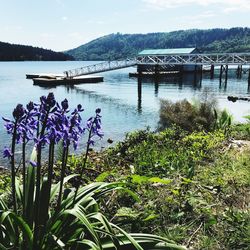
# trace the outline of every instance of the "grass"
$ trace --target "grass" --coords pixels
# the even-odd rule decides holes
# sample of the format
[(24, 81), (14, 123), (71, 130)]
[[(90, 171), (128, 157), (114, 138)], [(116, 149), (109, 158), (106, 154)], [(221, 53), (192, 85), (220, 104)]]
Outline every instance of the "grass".
[[(141, 200), (135, 203), (125, 194), (117, 196), (115, 195), (104, 201), (103, 208), (111, 219), (131, 232), (136, 231), (155, 233), (172, 239), (193, 249), (249, 249), (250, 241), (249, 189), (250, 185), (250, 148), (233, 143), (230, 136), (225, 137), (222, 131), (207, 132), (195, 132), (190, 134), (175, 127), (156, 134), (146, 131), (140, 131), (130, 134), (125, 140), (114, 147), (99, 154), (94, 152), (88, 166), (99, 179), (107, 181), (119, 180), (128, 183), (130, 188), (138, 194)], [(92, 181), (95, 176), (91, 175), (88, 181)], [(238, 134), (235, 129), (232, 134)]]
[[(92, 151), (89, 158), (85, 171), (83, 183), (90, 183), (94, 181), (120, 181), (126, 183), (130, 189), (139, 195), (140, 201), (135, 202), (126, 192), (114, 193), (101, 200), (101, 210), (107, 215), (108, 219), (130, 232), (154, 233), (171, 239), (192, 249), (223, 249), (227, 250), (236, 249), (249, 249), (250, 241), (250, 215), (249, 207), (250, 201), (249, 197), (250, 183), (250, 145), (235, 143), (234, 139), (249, 141), (248, 124), (231, 126), (229, 135), (225, 136), (224, 131), (218, 130), (210, 132), (199, 131), (190, 133), (176, 127), (157, 133), (153, 133), (149, 131), (137, 131), (127, 135), (126, 139), (113, 147), (99, 153)], [(68, 174), (82, 167), (82, 157), (70, 156), (67, 168)], [(4, 192), (8, 179), (1, 177), (0, 192)], [(70, 185), (76, 185), (77, 180), (73, 180)]]

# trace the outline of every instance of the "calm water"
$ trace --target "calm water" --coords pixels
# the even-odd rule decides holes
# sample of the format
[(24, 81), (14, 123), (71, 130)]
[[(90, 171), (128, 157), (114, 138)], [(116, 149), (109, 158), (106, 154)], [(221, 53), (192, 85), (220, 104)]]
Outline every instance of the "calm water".
[[(17, 103), (21, 103), (25, 104), (31, 100), (38, 101), (41, 95), (46, 95), (50, 92), (54, 92), (56, 99), (60, 101), (67, 97), (72, 108), (80, 102), (85, 109), (84, 116), (86, 118), (92, 115), (97, 107), (102, 108), (103, 123), (103, 127), (105, 134), (103, 141), (98, 144), (99, 148), (106, 145), (106, 140), (111, 137), (115, 142), (123, 138), (125, 133), (137, 129), (141, 129), (149, 126), (155, 130), (158, 121), (159, 101), (162, 98), (168, 99), (174, 101), (186, 98), (186, 99), (191, 100), (199, 96), (203, 90), (208, 88), (211, 93), (216, 97), (221, 108), (227, 108), (234, 116), (235, 120), (240, 121), (244, 121), (243, 116), (250, 113), (250, 103), (246, 102), (239, 102), (233, 103), (227, 101), (227, 95), (248, 95), (247, 75), (243, 75), (241, 80), (236, 79), (234, 71), (230, 71), (227, 87), (223, 86), (219, 87), (218, 72), (216, 72), (214, 80), (210, 80), (208, 75), (203, 76), (202, 82), (198, 79), (194, 79), (193, 75), (184, 76), (182, 80), (176, 77), (169, 79), (163, 79), (158, 82), (148, 79), (142, 80), (141, 89), (138, 95), (138, 88), (137, 79), (128, 77), (128, 73), (137, 70), (134, 68), (130, 68), (99, 74), (104, 76), (105, 81), (103, 83), (78, 85), (71, 87), (60, 86), (51, 88), (46, 88), (37, 86), (33, 86), (32, 80), (25, 79), (26, 73), (61, 73), (65, 70), (83, 66), (92, 62), (0, 62), (0, 116), (10, 117), (13, 109)], [(2, 151), (4, 145), (9, 144), (9, 137), (4, 130), (2, 119), (0, 122), (0, 150)], [(4, 162), (0, 156), (0, 165)]]

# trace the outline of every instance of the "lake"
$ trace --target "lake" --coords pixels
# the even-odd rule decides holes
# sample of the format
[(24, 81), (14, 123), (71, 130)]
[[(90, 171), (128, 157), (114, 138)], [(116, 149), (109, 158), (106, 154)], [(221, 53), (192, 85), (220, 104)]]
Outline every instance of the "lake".
[[(193, 75), (184, 75), (181, 80), (179, 77), (164, 78), (157, 81), (153, 79), (142, 79), (141, 86), (141, 90), (138, 96), (138, 83), (136, 78), (129, 78), (128, 73), (137, 71), (135, 67), (102, 73), (98, 74), (104, 76), (104, 82), (96, 84), (87, 84), (77, 85), (72, 87), (60, 86), (49, 88), (34, 86), (32, 80), (26, 79), (26, 73), (56, 73), (60, 74), (65, 70), (72, 69), (97, 62), (66, 61), (68, 62), (0, 62), (0, 116), (11, 117), (12, 111), (17, 103), (27, 104), (31, 100), (35, 102), (38, 101), (40, 96), (53, 92), (57, 100), (61, 102), (66, 97), (69, 101), (70, 107), (73, 108), (80, 102), (85, 110), (82, 117), (86, 119), (94, 114), (96, 108), (101, 108), (103, 128), (105, 135), (102, 141), (97, 144), (98, 149), (107, 145), (107, 139), (110, 138), (116, 142), (124, 138), (125, 133), (138, 129), (142, 129), (148, 126), (153, 130), (156, 129), (159, 115), (159, 107), (160, 99), (168, 99), (174, 101), (185, 99), (192, 100), (199, 97), (206, 88), (217, 98), (220, 108), (225, 108), (233, 114), (235, 121), (244, 121), (243, 115), (250, 114), (250, 103), (242, 101), (234, 103), (227, 101), (227, 95), (240, 95), (245, 96), (249, 94), (247, 79), (247, 74), (243, 75), (242, 79), (236, 79), (235, 70), (230, 70), (228, 80), (227, 86), (220, 86), (218, 76), (220, 71), (215, 71), (215, 78), (211, 81), (209, 75), (203, 74), (203, 79), (196, 78), (196, 83)], [(4, 145), (9, 145), (10, 139), (3, 127), (3, 123), (1, 119), (0, 124), (0, 150), (3, 150)], [(2, 157), (0, 157), (0, 165), (4, 163)]]

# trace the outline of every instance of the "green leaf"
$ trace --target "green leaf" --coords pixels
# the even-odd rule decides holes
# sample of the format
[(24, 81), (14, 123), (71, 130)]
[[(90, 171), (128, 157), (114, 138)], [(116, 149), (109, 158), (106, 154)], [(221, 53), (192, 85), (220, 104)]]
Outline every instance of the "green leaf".
[(34, 199), (35, 181), (35, 171), (36, 171), (34, 167), (30, 165), (27, 169), (27, 176), (25, 185), (26, 185), (25, 191), (26, 189), (25, 200), (25, 207), (24, 211), (25, 211), (24, 217), (29, 225), (32, 226), (33, 222), (34, 204)]
[(132, 183), (141, 184), (148, 182), (149, 177), (146, 176), (134, 175), (129, 176), (132, 178)]
[(105, 181), (108, 176), (112, 175), (112, 172), (110, 171), (106, 171), (108, 172), (104, 172), (99, 175), (98, 176), (95, 180), (97, 182), (101, 182)]
[[(33, 236), (32, 231), (29, 226), (23, 219), (12, 212), (8, 211), (6, 212), (4, 212), (1, 217), (3, 216), (3, 222), (1, 218), (1, 223), (4, 223), (4, 220), (8, 217), (10, 217), (16, 224), (21, 230), (23, 234), (23, 239), (24, 237), (27, 243), (27, 249), (31, 249), (32, 248), (33, 240)], [(16, 237), (21, 237), (18, 235), (16, 235)]]
[[(58, 184), (52, 185), (50, 197), (50, 202), (52, 202), (55, 197), (58, 193), (60, 188), (60, 182), (56, 183)], [(71, 179), (79, 175), (77, 174), (74, 174), (70, 175), (64, 178), (63, 184), (64, 184), (70, 180)]]
[(116, 214), (114, 215), (117, 217), (125, 217), (130, 218), (134, 220), (138, 218), (139, 217), (141, 213), (139, 213), (133, 210), (132, 208), (128, 207), (120, 207), (122, 208), (118, 209)]
[(154, 220), (155, 219), (159, 217), (160, 216), (155, 214), (151, 214), (149, 215), (144, 219), (142, 220), (145, 221)]
[(22, 193), (22, 187), (20, 182), (18, 178), (16, 176), (15, 178), (15, 185), (16, 195), (19, 202), (22, 202), (22, 196), (23, 198)]
[(162, 179), (158, 177), (151, 177), (153, 178), (149, 178), (148, 181), (150, 182), (157, 183), (166, 184), (166, 185), (171, 183), (172, 181), (173, 180), (166, 179)]
[(98, 235), (94, 229), (91, 223), (88, 219), (84, 213), (84, 209), (79, 205), (76, 204), (73, 209), (68, 210), (64, 211), (64, 214), (70, 214), (74, 216), (81, 221), (86, 229), (92, 237), (94, 241), (97, 245), (97, 246), (101, 247), (100, 244), (100, 240)]
[(78, 241), (76, 242), (77, 246), (76, 250), (78, 249), (82, 250), (80, 249), (91, 250), (100, 250), (103, 248), (98, 247), (95, 243), (89, 240), (85, 239), (84, 240)]

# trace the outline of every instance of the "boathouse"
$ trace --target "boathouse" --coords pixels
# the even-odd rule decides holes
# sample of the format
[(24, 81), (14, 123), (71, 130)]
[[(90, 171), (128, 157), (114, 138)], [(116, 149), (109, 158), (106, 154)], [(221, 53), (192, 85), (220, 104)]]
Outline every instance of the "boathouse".
[[(157, 65), (157, 61), (155, 65), (150, 65), (147, 63), (138, 65), (137, 71), (143, 73), (149, 72), (160, 73), (168, 72), (173, 71), (192, 72), (201, 70), (201, 66), (187, 65), (160, 65), (162, 64)], [(137, 58), (139, 58), (145, 56), (157, 56), (157, 58), (161, 59), (161, 57), (175, 55), (180, 55), (195, 54), (200, 52), (195, 48), (172, 48), (170, 49), (147, 49), (140, 52), (138, 54)]]

